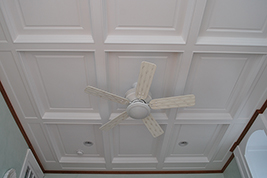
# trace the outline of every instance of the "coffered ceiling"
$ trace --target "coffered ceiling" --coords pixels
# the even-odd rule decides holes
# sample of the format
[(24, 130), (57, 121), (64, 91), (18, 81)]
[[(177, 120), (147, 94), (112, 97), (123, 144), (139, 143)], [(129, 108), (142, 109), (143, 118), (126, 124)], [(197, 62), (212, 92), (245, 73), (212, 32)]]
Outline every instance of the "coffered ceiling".
[[(260, 107), (267, 97), (267, 55), (267, 1), (261, 0), (133, 0), (60, 0), (56, 1), (44, 0), (0, 0), (0, 79), (24, 129), (45, 170), (112, 171), (166, 171), (171, 170), (196, 171), (221, 170), (231, 155), (230, 148), (237, 139), (255, 110)], [(90, 85), (124, 97), (126, 92), (137, 80), (142, 60), (154, 63), (157, 67), (151, 87), (152, 98), (157, 98), (188, 94), (195, 94), (196, 106), (176, 109), (153, 110), (151, 114), (166, 133), (156, 138), (151, 135), (141, 120), (127, 119), (111, 130), (102, 132), (99, 127), (124, 111), (127, 107), (85, 93), (83, 89)], [(88, 147), (83, 143), (87, 141), (94, 145)]]

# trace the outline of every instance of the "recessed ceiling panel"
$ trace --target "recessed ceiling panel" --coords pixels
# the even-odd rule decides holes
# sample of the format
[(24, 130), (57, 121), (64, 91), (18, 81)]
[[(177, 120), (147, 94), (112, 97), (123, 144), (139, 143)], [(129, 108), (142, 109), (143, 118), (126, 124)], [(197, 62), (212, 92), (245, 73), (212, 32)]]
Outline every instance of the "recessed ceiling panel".
[(95, 78), (94, 57), (93, 53), (89, 52), (27, 52), (21, 53), (22, 63), (26, 69), (24, 71), (32, 91), (38, 88), (38, 92), (32, 92), (35, 93), (34, 98), (37, 103), (41, 101), (40, 106), (40, 112), (46, 112), (59, 111), (63, 112), (68, 109), (68, 111), (72, 110), (74, 112), (81, 111), (92, 112), (94, 111), (93, 107), (94, 105), (91, 101), (92, 97), (88, 96), (84, 91), (85, 87), (90, 84), (91, 85), (95, 85)]
[(65, 123), (60, 124), (46, 124), (48, 130), (51, 141), (56, 153), (58, 159), (60, 163), (104, 163), (104, 152), (102, 136), (102, 132), (98, 129), (100, 125), (92, 125), (84, 123), (77, 124)]
[[(25, 0), (21, 1), (18, 1), (18, 5), (21, 11), (21, 13), (24, 19), (25, 26), (53, 26), (57, 27), (64, 26), (79, 26), (80, 19), (78, 9), (79, 11), (79, 1), (78, 3), (74, 1), (70, 0), (60, 1), (40, 1)], [(35, 16), (31, 14), (39, 14)]]
[(127, 43), (131, 42), (136, 43), (154, 43), (152, 42), (161, 43), (185, 43), (184, 38), (186, 38), (187, 30), (189, 26), (192, 12), (189, 8), (194, 8), (193, 5), (194, 3), (191, 1), (171, 0), (167, 1), (161, 0), (137, 0), (133, 1), (129, 0), (106, 0), (105, 3), (105, 8), (107, 11), (106, 17), (107, 27), (107, 37), (106, 42), (117, 43)]
[(220, 132), (223, 127), (222, 125), (214, 124), (198, 124), (200, 125), (192, 124), (187, 124), (183, 125), (176, 125), (175, 130), (175, 134), (176, 132), (177, 136), (172, 136), (176, 139), (175, 143), (172, 143), (173, 147), (170, 147), (170, 156), (181, 157), (208, 157), (210, 151), (213, 145), (215, 139), (218, 138), (219, 134), (225, 134)]
[(213, 158), (220, 143), (228, 127), (227, 125), (217, 124), (185, 124), (183, 125), (175, 125), (173, 132), (172, 139), (174, 139), (170, 144), (168, 148), (168, 153), (166, 156), (164, 163), (166, 163), (165, 167), (166, 166), (171, 168), (173, 165), (187, 163), (189, 167), (193, 166), (189, 164), (192, 164), (200, 163), (199, 167), (200, 165), (205, 166), (211, 163), (212, 165)]
[[(113, 140), (114, 140), (111, 144), (113, 148), (114, 153), (113, 154), (113, 163), (140, 163), (144, 162), (151, 163), (156, 163), (158, 162), (157, 158), (157, 154), (161, 147), (160, 143), (162, 142), (163, 136), (157, 138), (153, 138), (153, 137), (140, 119), (140, 122), (136, 121), (136, 123), (130, 122), (132, 123), (124, 123), (117, 126), (113, 131)], [(161, 125), (162, 129), (165, 130), (164, 125)]]
[(214, 113), (217, 112), (229, 112), (233, 115), (235, 111), (233, 108), (235, 103), (241, 100), (242, 94), (246, 96), (245, 92), (248, 92), (249, 88), (251, 85), (256, 75), (256, 74), (252, 72), (254, 68), (255, 69), (259, 70), (261, 62), (261, 57), (258, 55), (227, 54), (226, 54), (195, 54), (193, 58), (188, 78), (185, 89), (185, 91), (189, 93), (193, 93), (196, 97), (196, 105), (184, 110), (193, 110), (201, 112), (202, 111)]
[(237, 44), (241, 45), (246, 44), (259, 44), (266, 45), (267, 40), (263, 41), (263, 40), (259, 38), (267, 38), (267, 31), (266, 27), (267, 23), (267, 10), (266, 12), (267, 2), (265, 1), (257, 0), (245, 2), (241, 0), (208, 0), (207, 3), (200, 32), (200, 37), (197, 43), (204, 43), (204, 44), (208, 42), (218, 44), (220, 43), (225, 44)]
[[(172, 152), (172, 155), (177, 155), (177, 156), (181, 155), (196, 156), (205, 156), (206, 149), (210, 146), (212, 137), (214, 136), (215, 132), (217, 129), (217, 125), (206, 125), (202, 124), (204, 125), (182, 125), (179, 130), (178, 137), (174, 148)], [(183, 142), (187, 142), (187, 145), (183, 144)], [(194, 130), (194, 132), (191, 131)]]
[(13, 40), (16, 42), (74, 42), (78, 40), (82, 42), (92, 42), (91, 31), (90, 8), (90, 1), (83, 0), (77, 1), (70, 0), (58, 1), (50, 1), (44, 0), (38, 1), (26, 0), (22, 1), (18, 0), (10, 0), (2, 3), (6, 10), (4, 12), (7, 19), (8, 17), (10, 26), (12, 33)]

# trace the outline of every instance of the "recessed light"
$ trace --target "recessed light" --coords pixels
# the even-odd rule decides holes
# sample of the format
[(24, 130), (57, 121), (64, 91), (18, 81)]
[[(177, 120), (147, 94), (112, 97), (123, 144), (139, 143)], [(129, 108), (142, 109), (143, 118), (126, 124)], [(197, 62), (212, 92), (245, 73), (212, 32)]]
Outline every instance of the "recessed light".
[(83, 144), (88, 147), (93, 146), (93, 142), (87, 141), (86, 140)]
[(188, 142), (184, 141), (178, 143), (180, 147), (181, 145), (183, 147), (188, 145)]

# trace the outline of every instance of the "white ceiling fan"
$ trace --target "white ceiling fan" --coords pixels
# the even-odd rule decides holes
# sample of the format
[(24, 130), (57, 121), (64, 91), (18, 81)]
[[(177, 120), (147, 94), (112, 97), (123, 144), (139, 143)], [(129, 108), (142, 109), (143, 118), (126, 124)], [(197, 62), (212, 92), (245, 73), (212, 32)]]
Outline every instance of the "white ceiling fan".
[(140, 74), (139, 72), (138, 82), (134, 84), (133, 88), (126, 92), (126, 98), (119, 96), (97, 88), (91, 86), (87, 86), (85, 90), (86, 93), (101, 97), (121, 104), (128, 105), (126, 110), (118, 116), (100, 127), (101, 130), (108, 130), (114, 127), (122, 121), (129, 117), (129, 116), (134, 119), (142, 119), (144, 123), (153, 136), (153, 137), (157, 137), (164, 133), (164, 132), (159, 125), (155, 120), (150, 114), (150, 109), (166, 109), (171, 108), (186, 107), (195, 105), (195, 97), (193, 94), (180, 96), (168, 97), (166, 98), (152, 99), (149, 92), (152, 81), (156, 68), (155, 64), (144, 61), (141, 63)]

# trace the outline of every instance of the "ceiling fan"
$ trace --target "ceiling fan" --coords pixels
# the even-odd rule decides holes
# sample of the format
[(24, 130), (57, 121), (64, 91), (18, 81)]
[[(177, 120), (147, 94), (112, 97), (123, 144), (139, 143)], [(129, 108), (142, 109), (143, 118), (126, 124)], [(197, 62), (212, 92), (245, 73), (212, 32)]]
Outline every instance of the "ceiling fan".
[(156, 68), (155, 64), (144, 61), (141, 63), (140, 74), (139, 72), (138, 82), (134, 84), (132, 89), (128, 90), (126, 93), (126, 98), (119, 96), (97, 88), (88, 85), (85, 89), (86, 93), (101, 97), (121, 104), (128, 105), (126, 110), (118, 116), (100, 127), (101, 130), (108, 130), (114, 127), (122, 121), (129, 117), (129, 116), (134, 119), (142, 119), (144, 123), (148, 129), (151, 133), (153, 137), (157, 137), (164, 133), (162, 129), (152, 116), (150, 114), (150, 109), (164, 109), (173, 108), (186, 107), (195, 105), (195, 97), (193, 94), (180, 96), (169, 97), (156, 99), (152, 99), (149, 91)]

